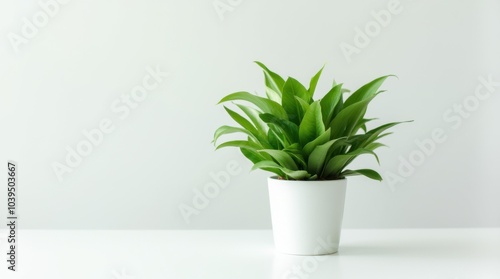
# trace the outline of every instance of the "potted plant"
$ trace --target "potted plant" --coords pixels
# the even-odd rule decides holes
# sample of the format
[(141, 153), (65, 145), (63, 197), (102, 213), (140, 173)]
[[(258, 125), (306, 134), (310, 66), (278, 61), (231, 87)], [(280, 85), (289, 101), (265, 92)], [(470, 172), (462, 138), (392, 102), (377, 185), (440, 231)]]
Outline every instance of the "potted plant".
[[(261, 169), (275, 174), (268, 181), (273, 231), (276, 248), (283, 253), (305, 255), (331, 254), (338, 251), (346, 188), (346, 176), (361, 175), (380, 181), (382, 177), (373, 169), (347, 169), (348, 165), (357, 157), (364, 154), (372, 155), (379, 162), (375, 150), (384, 145), (377, 141), (388, 134), (384, 131), (402, 122), (387, 123), (368, 131), (366, 124), (375, 119), (365, 118), (368, 104), (380, 93), (379, 88), (388, 76), (380, 77), (364, 85), (345, 99), (343, 85), (334, 83), (331, 89), (320, 99), (314, 99), (315, 90), (323, 68), (318, 71), (311, 79), (308, 88), (292, 77), (284, 79), (261, 63), (255, 62), (264, 70), (266, 98), (246, 92), (236, 92), (223, 97), (218, 104), (235, 101), (240, 113), (224, 106), (228, 114), (240, 126), (222, 126), (214, 133), (214, 143), (217, 149), (225, 147), (236, 147), (254, 164), (252, 169)], [(241, 140), (230, 140), (217, 145), (219, 137), (232, 133), (241, 133), (246, 137)], [(239, 103), (241, 100), (250, 106)]]

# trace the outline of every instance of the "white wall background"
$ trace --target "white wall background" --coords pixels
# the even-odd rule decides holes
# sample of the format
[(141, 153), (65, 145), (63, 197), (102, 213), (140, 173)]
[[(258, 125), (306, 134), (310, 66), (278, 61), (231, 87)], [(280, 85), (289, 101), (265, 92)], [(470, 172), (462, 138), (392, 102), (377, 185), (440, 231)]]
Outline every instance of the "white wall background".
[[(220, 19), (211, 0), (181, 1), (88, 1), (72, 0), (53, 11), (46, 24), (15, 49), (9, 38), (12, 32), (21, 36), (25, 17), (30, 21), (42, 9), (37, 1), (3, 1), (0, 5), (0, 121), (1, 125), (0, 150), (2, 165), (9, 159), (19, 162), (19, 211), (21, 228), (60, 229), (254, 229), (271, 228), (265, 172), (249, 173), (250, 165), (235, 149), (216, 152), (210, 142), (217, 127), (230, 121), (221, 107), (215, 105), (222, 96), (237, 90), (263, 91), (262, 72), (251, 61), (260, 60), (281, 74), (294, 76), (305, 82), (326, 62), (326, 69), (318, 92), (325, 92), (334, 77), (352, 90), (380, 75), (396, 73), (400, 79), (389, 79), (384, 88), (389, 90), (373, 103), (368, 115), (387, 121), (414, 119), (415, 123), (399, 126), (385, 142), (392, 148), (379, 151), (383, 166), (377, 167), (370, 157), (356, 164), (376, 168), (382, 173), (398, 173), (399, 157), (407, 158), (416, 149), (415, 140), (429, 138), (434, 128), (441, 128), (447, 137), (404, 182), (390, 185), (387, 180), (380, 183), (356, 177), (349, 181), (344, 223), (347, 228), (426, 227), (485, 227), (500, 226), (499, 144), (500, 86), (456, 127), (456, 112), (452, 122), (444, 120), (443, 114), (473, 94), (482, 75), (500, 81), (500, 5), (498, 1), (400, 1), (401, 11), (348, 62), (340, 47), (342, 42), (354, 45), (355, 27), (363, 28), (373, 20), (371, 12), (386, 9), (389, 1), (235, 1), (228, 1), (236, 5)], [(192, 205), (193, 191), (212, 181), (210, 173), (222, 171), (233, 160), (241, 167), (240, 173), (231, 177), (229, 185), (187, 224), (178, 210), (180, 204)], [(110, 119), (114, 128), (71, 173), (66, 173), (60, 183), (52, 168), (53, 162), (65, 163), (66, 146), (73, 148), (84, 139), (82, 130), (95, 129), (104, 118)], [(112, 103), (141, 83), (147, 68), (158, 66), (170, 75), (123, 119), (109, 108)], [(0, 218), (5, 218), (5, 191), (0, 192)], [(0, 181), (7, 181), (5, 169), (0, 171)]]

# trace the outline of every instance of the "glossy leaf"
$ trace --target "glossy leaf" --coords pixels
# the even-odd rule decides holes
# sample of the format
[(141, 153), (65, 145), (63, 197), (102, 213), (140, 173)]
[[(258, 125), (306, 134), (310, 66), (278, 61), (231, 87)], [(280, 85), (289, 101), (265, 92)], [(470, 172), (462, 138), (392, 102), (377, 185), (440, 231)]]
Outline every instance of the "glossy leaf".
[(282, 90), (285, 82), (283, 78), (277, 74), (270, 70), (262, 63), (258, 61), (254, 62), (261, 67), (263, 69), (265, 78), (265, 83), (267, 87), (273, 90), (280, 96), (282, 95)]
[(264, 149), (265, 150), (260, 150), (259, 152), (268, 154), (277, 161), (277, 163), (284, 167), (289, 169), (292, 170), (297, 170), (297, 166), (295, 162), (291, 156), (286, 152), (282, 150), (278, 150)]
[(355, 158), (360, 155), (365, 154), (371, 154), (375, 156), (377, 156), (376, 155), (373, 151), (365, 149), (358, 149), (356, 150), (348, 153), (344, 155), (338, 155), (330, 159), (326, 165), (325, 164), (324, 172), (324, 176), (327, 177), (331, 175), (333, 175), (340, 174), (341, 170), (346, 166), (349, 161)]
[(321, 99), (320, 103), (322, 114), (323, 121), (325, 126), (329, 126), (330, 123), (333, 118), (335, 109), (342, 97), (342, 91), (341, 93), (342, 84), (339, 84), (335, 86)]
[(364, 85), (353, 93), (352, 94), (345, 102), (344, 107), (347, 107), (356, 103), (372, 97), (378, 92), (378, 90), (383, 83), (390, 75), (388, 75), (376, 79)]
[(254, 136), (252, 133), (245, 129), (237, 127), (227, 126), (225, 126), (227, 125), (219, 127), (216, 131), (215, 130), (213, 142), (215, 145), (219, 137), (227, 134), (236, 133), (242, 133), (246, 134), (251, 137), (255, 137)]
[(298, 142), (299, 138), (298, 136), (299, 134), (299, 127), (294, 123), (288, 120), (284, 120), (277, 117), (271, 114), (270, 114), (264, 113), (266, 114), (261, 114), (260, 117), (265, 123), (270, 123), (274, 124), (280, 128), (289, 141), (293, 143)]
[(308, 110), (305, 114), (303, 119), (299, 127), (299, 139), (302, 146), (303, 146), (312, 141), (325, 132), (325, 127), (322, 120), (321, 109), (319, 101), (314, 101), (310, 106)]
[(263, 111), (263, 112), (273, 114), (280, 118), (287, 119), (287, 115), (286, 112), (280, 104), (268, 99), (254, 95), (248, 92), (240, 91), (242, 92), (237, 92), (227, 95), (218, 102), (221, 103), (231, 101), (236, 101), (240, 100), (249, 102), (253, 104)]
[(324, 68), (324, 65), (311, 79), (310, 81), (308, 90), (310, 98), (312, 99), (314, 95), (316, 87), (322, 72)]
[(360, 169), (356, 170), (346, 170), (343, 172), (342, 172), (341, 176), (349, 176), (362, 175), (374, 180), (382, 181), (382, 179), (381, 175), (377, 172), (373, 170), (369, 169)]
[(330, 139), (331, 131), (330, 127), (329, 129), (312, 141), (306, 144), (303, 149), (304, 153), (308, 155), (317, 147), (315, 146), (321, 145), (329, 141)]

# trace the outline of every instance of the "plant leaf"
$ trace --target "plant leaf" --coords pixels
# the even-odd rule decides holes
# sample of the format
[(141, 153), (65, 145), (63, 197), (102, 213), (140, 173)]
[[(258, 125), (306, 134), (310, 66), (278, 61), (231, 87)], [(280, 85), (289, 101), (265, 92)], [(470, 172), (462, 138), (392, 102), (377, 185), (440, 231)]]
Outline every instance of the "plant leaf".
[(302, 111), (300, 118), (300, 122), (301, 120), (302, 122), (303, 116), (305, 113), (309, 108), (310, 104), (302, 99), (296, 96), (295, 97), (296, 101), (297, 100), (301, 107)]
[(367, 133), (363, 135), (359, 135), (359, 137), (354, 138), (352, 142), (353, 148), (355, 148), (364, 147), (382, 137), (382, 132), (394, 126), (399, 124), (409, 122), (413, 122), (411, 121), (404, 121), (402, 122), (393, 122), (385, 124), (384, 124), (369, 131)]
[(266, 86), (266, 95), (268, 98), (269, 99), (278, 103), (281, 103), (281, 95), (277, 93), (277, 92), (270, 88)]
[(314, 95), (316, 87), (322, 72), (324, 68), (324, 64), (323, 67), (311, 78), (308, 90), (310, 98), (312, 99)]
[(255, 61), (256, 64), (260, 66), (263, 70), (265, 78), (265, 83), (267, 87), (273, 90), (281, 97), (282, 95), (282, 90), (285, 82), (283, 78), (277, 74), (268, 69), (264, 64), (258, 61)]
[(257, 163), (264, 160), (270, 160), (272, 159), (268, 156), (265, 156), (265, 154), (261, 154), (253, 149), (244, 148), (240, 148), (240, 150), (245, 157), (255, 164), (256, 163)]
[(267, 171), (274, 173), (281, 177), (286, 177), (285, 173), (282, 171), (282, 167), (273, 161), (269, 160), (263, 160), (265, 161), (260, 161), (254, 164), (251, 170), (261, 169)]
[(224, 106), (224, 108), (231, 117), (234, 120), (250, 133), (253, 135), (257, 136), (258, 134), (258, 132), (256, 128), (245, 118), (236, 112)]
[(255, 143), (250, 141), (240, 140), (233, 140), (235, 141), (231, 141), (225, 142), (217, 146), (216, 149), (217, 150), (221, 148), (228, 147), (235, 147), (251, 149), (260, 149), (263, 147)]
[(287, 119), (287, 113), (280, 104), (266, 98), (263, 98), (259, 96), (254, 95), (248, 92), (240, 91), (242, 92), (236, 92), (228, 95), (223, 98), (219, 101), (219, 104), (224, 102), (231, 101), (238, 101), (236, 100), (246, 101), (252, 103), (264, 112), (266, 113), (270, 113), (278, 117), (283, 119)]
[[(335, 156), (329, 160), (324, 169), (324, 177), (328, 177), (335, 174), (336, 178), (350, 161), (360, 155), (365, 154), (371, 154), (375, 156), (377, 155), (373, 152), (373, 151), (365, 149), (358, 149), (353, 151), (346, 154), (340, 155)], [(378, 158), (376, 156), (377, 160), (378, 162)]]
[(335, 109), (342, 97), (341, 89), (343, 84), (339, 84), (335, 86), (321, 99), (320, 103), (322, 114), (323, 122), (325, 126), (328, 126), (333, 118)]
[(268, 154), (276, 160), (279, 165), (291, 170), (296, 170), (298, 169), (296, 164), (292, 157), (286, 152), (282, 150), (262, 149), (264, 150), (259, 150), (259, 152)]
[(214, 136), (213, 142), (216, 146), (216, 143), (219, 137), (223, 135), (234, 133), (238, 133), (238, 132), (246, 134), (251, 137), (257, 140), (253, 134), (252, 134), (247, 130), (242, 128), (229, 126), (227, 126), (225, 125), (220, 127), (215, 131)]
[(386, 145), (381, 143), (375, 142), (373, 142), (369, 144), (364, 147), (366, 149), (374, 151), (376, 149), (380, 147), (386, 147)]
[(321, 109), (319, 101), (316, 101), (311, 104), (309, 108), (306, 112), (302, 121), (299, 127), (299, 140), (302, 146), (303, 146), (312, 141), (325, 132), (325, 127), (322, 120)]
[(281, 170), (288, 176), (294, 179), (295, 180), (305, 180), (309, 178), (311, 176), (307, 171), (303, 170), (295, 170), (295, 171), (284, 168), (284, 169)]
[(380, 174), (377, 172), (373, 170), (369, 169), (360, 169), (356, 170), (346, 170), (340, 174), (343, 176), (348, 176), (363, 175), (371, 179), (381, 181), (383, 180)]
[(299, 141), (299, 136), (298, 138), (299, 131), (299, 127), (294, 123), (288, 120), (286, 120), (280, 119), (273, 115), (272, 114), (264, 113), (265, 114), (260, 114), (260, 118), (266, 123), (270, 123), (274, 124), (280, 128), (283, 132), (287, 138), (290, 143), (294, 143)]
[(346, 136), (350, 136), (354, 134), (354, 129), (358, 123), (363, 118), (369, 103), (373, 98), (372, 97), (365, 100), (359, 102), (353, 105), (343, 108), (330, 124), (330, 126), (332, 129), (332, 138), (336, 138)]
[(289, 77), (286, 81), (283, 88), (282, 105), (288, 115), (289, 120), (299, 125), (304, 113), (302, 106), (297, 99), (305, 101), (308, 103), (310, 98), (309, 94), (303, 85), (293, 78)]
[(292, 96), (296, 96), (300, 98), (309, 103), (311, 98), (311, 97), (307, 89), (297, 80), (291, 77), (289, 77), (286, 81), (283, 87), (283, 94), (287, 93)]
[(335, 142), (339, 140), (340, 139), (333, 139), (321, 145), (316, 146), (312, 152), (310, 154), (308, 160), (308, 171), (312, 174), (321, 174), (322, 169), (323, 170), (328, 151)]
[(248, 117), (261, 135), (265, 135), (267, 132), (267, 125), (261, 120), (259, 111), (251, 107), (245, 106), (240, 104), (236, 104)]
[(311, 154), (311, 152), (317, 147), (315, 146), (321, 145), (329, 141), (330, 140), (331, 130), (329, 127), (324, 133), (312, 141), (306, 144), (303, 149), (303, 152), (307, 155)]
[(364, 85), (353, 93), (345, 102), (344, 107), (347, 107), (361, 101), (374, 96), (377, 92), (380, 87), (383, 83), (390, 75), (386, 75), (378, 78)]

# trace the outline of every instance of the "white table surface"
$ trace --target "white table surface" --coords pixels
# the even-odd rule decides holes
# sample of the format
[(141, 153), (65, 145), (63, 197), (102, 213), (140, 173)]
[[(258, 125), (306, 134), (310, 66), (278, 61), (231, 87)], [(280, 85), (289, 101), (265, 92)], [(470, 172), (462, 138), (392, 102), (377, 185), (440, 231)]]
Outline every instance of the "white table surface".
[[(340, 248), (337, 254), (327, 256), (313, 257), (282, 255), (274, 251), (271, 231), (256, 230), (236, 231), (85, 231), (62, 230), (56, 231), (23, 230), (19, 231), (18, 269), (16, 273), (7, 270), (5, 260), (0, 265), (0, 278), (53, 279), (61, 278), (70, 279), (84, 278), (95, 279), (154, 279), (158, 278), (179, 279), (192, 279), (203, 278), (212, 279), (269, 278), (278, 279), (314, 278), (449, 279), (500, 279), (500, 229), (403, 229), (381, 230), (346, 230), (342, 232)], [(6, 259), (5, 231), (0, 231), (0, 245), (2, 258)]]

